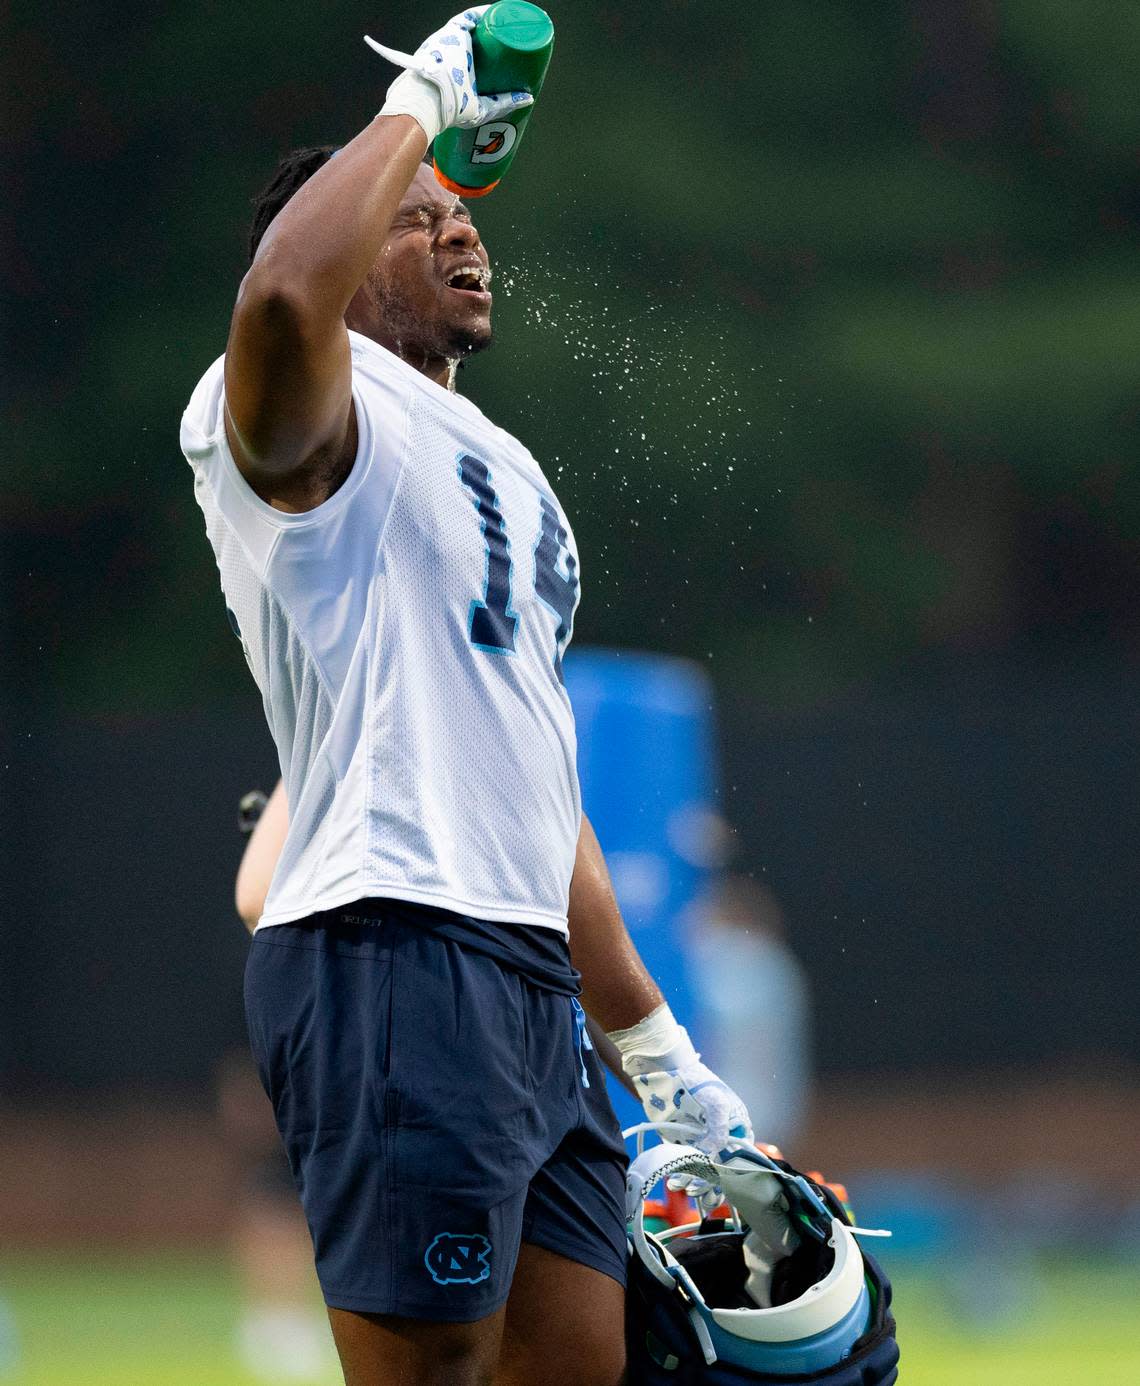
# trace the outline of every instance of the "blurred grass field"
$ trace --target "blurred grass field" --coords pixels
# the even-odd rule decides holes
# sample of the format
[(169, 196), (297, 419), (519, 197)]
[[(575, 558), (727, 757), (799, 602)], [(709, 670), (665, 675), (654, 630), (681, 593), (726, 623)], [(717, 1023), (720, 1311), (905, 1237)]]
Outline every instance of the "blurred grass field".
[[(235, 1288), (223, 1261), (148, 1257), (137, 1259), (8, 1259), (0, 1263), (0, 1289), (14, 1322), (18, 1359), (0, 1367), (2, 1386), (255, 1386), (237, 1363), (232, 1348), (238, 1310)], [(1032, 1272), (1032, 1295), (1015, 1317), (965, 1332), (948, 1312), (939, 1272), (933, 1266), (894, 1268), (903, 1355), (902, 1382), (909, 1386), (1061, 1386), (1086, 1380), (1101, 1386), (1134, 1386), (1140, 1379), (1140, 1342), (1135, 1317), (1140, 1274), (1135, 1266), (1085, 1263), (1066, 1270), (1054, 1263)]]

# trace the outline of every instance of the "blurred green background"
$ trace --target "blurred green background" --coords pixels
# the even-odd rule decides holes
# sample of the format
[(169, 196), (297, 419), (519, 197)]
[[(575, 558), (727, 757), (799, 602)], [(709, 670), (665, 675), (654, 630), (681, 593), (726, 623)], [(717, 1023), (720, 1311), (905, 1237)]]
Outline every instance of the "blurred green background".
[[(496, 266), (496, 347), (463, 370), (460, 387), (540, 458), (574, 522), (584, 568), (576, 641), (680, 653), (703, 663), (718, 693), (724, 811), (733, 833), (733, 863), (776, 891), (816, 1001), (816, 1145), (851, 1169), (933, 1169), (982, 1187), (1048, 1180), (1063, 1243), (1085, 1262), (1102, 1240), (1091, 1191), (1110, 1173), (1131, 1232), (1112, 1241), (1135, 1286), (1140, 1027), (1136, 1022), (1136, 682), (1140, 653), (1137, 415), (1140, 9), (1126, 0), (802, 0), (718, 5), (552, 5), (558, 35), (551, 76), (510, 179), (474, 211)], [(0, 861), (5, 881), (0, 939), (0, 1156), (21, 1172), (0, 1204), (3, 1245), (218, 1246), (223, 1216), (115, 1203), (125, 1170), (217, 1161), (210, 1095), (219, 1054), (240, 1042), (241, 931), (230, 920), (236, 795), (276, 776), (258, 701), (228, 624), (176, 431), (193, 383), (224, 346), (252, 195), (291, 145), (349, 138), (378, 108), (391, 73), (359, 40), (365, 30), (409, 49), (445, 11), (410, 3), (58, 7), (13, 0), (4, 16), (3, 463), (0, 481)], [(907, 1375), (907, 1381), (1020, 1381), (998, 1355), (976, 1375)], [(61, 1261), (64, 1301), (87, 1272)], [(180, 1120), (205, 1144), (168, 1137)]]
[[(22, 1265), (14, 1302), (26, 1330), (26, 1365), (9, 1379), (12, 1386), (256, 1386), (257, 1378), (236, 1366), (230, 1343), (235, 1325), (236, 1283), (215, 1264), (167, 1259), (76, 1268), (36, 1263)], [(1012, 1329), (986, 1330), (958, 1319), (936, 1274), (908, 1266), (900, 1303), (903, 1383), (907, 1386), (1038, 1386), (1085, 1381), (1101, 1386), (1135, 1386), (1140, 1355), (1134, 1340), (1135, 1296), (1119, 1277), (1085, 1269), (1053, 1270), (1042, 1277), (1036, 1310)], [(321, 1382), (335, 1386), (335, 1369), (330, 1367)]]

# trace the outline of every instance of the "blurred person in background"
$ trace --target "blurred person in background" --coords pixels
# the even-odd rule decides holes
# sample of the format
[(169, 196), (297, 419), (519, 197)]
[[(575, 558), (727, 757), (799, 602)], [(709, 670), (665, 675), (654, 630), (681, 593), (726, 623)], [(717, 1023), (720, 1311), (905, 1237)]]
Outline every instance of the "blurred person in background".
[(707, 899), (698, 904), (692, 935), (693, 985), (705, 1021), (708, 1055), (728, 1083), (742, 1096), (753, 1118), (755, 1129), (785, 1150), (792, 1149), (803, 1127), (810, 1093), (810, 996), (805, 971), (787, 941), (782, 907), (770, 889), (745, 873), (727, 874)]
[(335, 1356), (326, 1317), (321, 1309), (307, 1232), (288, 1164), (277, 1133), (271, 1108), (247, 1051), (236, 1051), (224, 1058), (217, 1075), (218, 1110), (224, 1136), (239, 1165), (240, 1186), (236, 1196), (230, 1246), (242, 1304), (235, 1342), (236, 1353), (246, 1371), (258, 1381), (313, 1386), (335, 1380)]
[[(239, 1160), (241, 1183), (237, 1198), (231, 1244), (233, 1262), (240, 1288), (242, 1307), (236, 1342), (237, 1353), (246, 1371), (260, 1381), (308, 1385), (335, 1380), (335, 1357), (327, 1320), (320, 1307), (307, 1230), (284, 1150), (278, 1136), (270, 1107), (247, 1049), (226, 1056), (217, 1073), (218, 1114), (228, 1146)], [(284, 838), (287, 811), (281, 783), (269, 798), (253, 793), (242, 800), (242, 826), (249, 836), (235, 883), (235, 901), (238, 915), (252, 935), (262, 911), (269, 880)]]

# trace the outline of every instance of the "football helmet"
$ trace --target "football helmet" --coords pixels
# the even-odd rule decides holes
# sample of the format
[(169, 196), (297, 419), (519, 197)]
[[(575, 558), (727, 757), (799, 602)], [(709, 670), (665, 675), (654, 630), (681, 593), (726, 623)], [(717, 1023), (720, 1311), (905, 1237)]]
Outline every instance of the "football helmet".
[[(663, 1143), (639, 1154), (628, 1171), (626, 1208), (630, 1254), (627, 1323), (630, 1386), (782, 1386), (790, 1382), (828, 1386), (889, 1386), (898, 1380), (898, 1354), (889, 1281), (873, 1259), (861, 1252), (856, 1236), (884, 1234), (856, 1228), (833, 1189), (754, 1149), (741, 1148), (720, 1162), (692, 1148)], [(728, 1215), (655, 1230), (646, 1227), (645, 1199), (659, 1180), (701, 1179), (724, 1191)]]

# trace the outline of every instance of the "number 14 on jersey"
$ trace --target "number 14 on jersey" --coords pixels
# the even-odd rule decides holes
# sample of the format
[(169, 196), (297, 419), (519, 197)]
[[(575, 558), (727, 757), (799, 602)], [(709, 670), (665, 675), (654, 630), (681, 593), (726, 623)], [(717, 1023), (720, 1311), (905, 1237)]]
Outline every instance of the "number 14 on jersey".
[[(511, 607), (513, 564), (504, 516), (486, 464), (473, 456), (461, 454), (458, 460), (458, 476), (472, 496), (486, 544), (486, 577), (483, 597), (472, 599), (469, 617), (469, 637), (474, 647), (491, 654), (513, 654), (519, 616)], [(575, 560), (566, 545), (568, 534), (546, 496), (540, 496), (540, 527), (534, 550), (534, 589), (539, 600), (557, 619), (552, 666), (562, 682), (562, 654), (570, 636), (578, 584)], [(565, 575), (559, 571), (558, 560), (565, 553)]]

